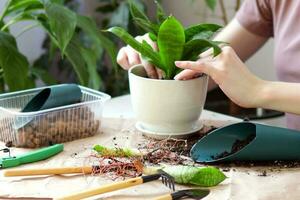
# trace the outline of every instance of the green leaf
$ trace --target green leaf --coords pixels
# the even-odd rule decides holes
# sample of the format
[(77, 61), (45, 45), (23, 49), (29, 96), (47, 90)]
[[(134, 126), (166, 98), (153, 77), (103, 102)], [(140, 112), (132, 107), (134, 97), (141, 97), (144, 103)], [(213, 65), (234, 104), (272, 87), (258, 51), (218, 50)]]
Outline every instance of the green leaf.
[[(185, 31), (186, 42), (190, 41), (191, 40), (195, 38), (193, 37), (197, 37), (197, 39), (210, 39), (211, 35), (217, 31), (222, 28), (222, 26), (215, 24), (199, 24), (187, 28)], [(200, 37), (202, 36), (200, 35), (206, 35), (204, 36)]]
[(157, 37), (154, 33), (150, 32), (149, 33), (149, 38), (154, 42), (158, 41), (157, 40)]
[(141, 153), (138, 151), (132, 149), (126, 148), (110, 148), (100, 145), (95, 145), (93, 148), (93, 150), (97, 152), (98, 154), (102, 156), (117, 157), (136, 157), (141, 156)]
[(205, 167), (207, 168), (203, 168), (199, 169), (197, 173), (190, 179), (190, 183), (196, 185), (200, 186), (207, 187), (215, 186), (222, 182), (226, 179), (226, 176), (218, 169), (214, 167)]
[(219, 42), (215, 41), (212, 41), (204, 39), (197, 39), (187, 42), (184, 46), (184, 50), (182, 58), (182, 60), (194, 60), (203, 52), (209, 49), (209, 48), (213, 48), (213, 55), (216, 56), (221, 53), (222, 49), (218, 46)]
[(31, 73), (38, 78), (42, 80), (45, 84), (50, 85), (58, 84), (57, 83), (57, 82), (53, 76), (51, 76), (47, 70), (40, 68), (34, 67), (30, 69)]
[(93, 89), (98, 90), (102, 87), (102, 81), (97, 71), (97, 57), (96, 52), (95, 52), (91, 49), (82, 48), (81, 51), (81, 53), (86, 63), (88, 71), (89, 76), (89, 80), (88, 87)]
[(166, 16), (165, 12), (162, 7), (160, 3), (156, 0), (154, 1), (156, 5), (156, 17), (158, 22), (161, 23), (167, 19), (167, 14)]
[(5, 82), (8, 86), (10, 90), (11, 91), (15, 91), (30, 88), (32, 85), (32, 81), (30, 80), (29, 73), (29, 64), (25, 56), (20, 53), (17, 48), (16, 42), (13, 36), (5, 32), (0, 31), (0, 68), (3, 69), (3, 74)]
[(174, 62), (178, 60), (181, 60), (185, 42), (185, 38), (184, 29), (181, 23), (174, 18), (176, 17), (171, 16), (166, 20), (164, 21), (160, 27), (157, 40), (160, 58), (166, 67), (166, 78), (169, 79), (173, 79), (173, 78), (176, 74), (176, 67)]
[(179, 165), (177, 166), (168, 166), (163, 168), (163, 171), (170, 175), (174, 178), (176, 183), (183, 184), (191, 184), (204, 187), (209, 187), (218, 185), (220, 183), (226, 179), (226, 176), (218, 169), (214, 167), (206, 167), (202, 168), (191, 166), (187, 166)]
[(46, 15), (47, 15), (51, 30), (56, 39), (58, 43), (58, 47), (62, 50), (61, 51), (63, 55), (65, 51), (74, 34), (77, 22), (77, 18), (75, 13), (63, 6), (56, 3), (47, 3), (45, 6)]
[(90, 18), (85, 16), (77, 15), (77, 26), (79, 27), (87, 34), (91, 37), (96, 46), (95, 48), (99, 55), (103, 55), (100, 53), (102, 50), (103, 47), (107, 52), (110, 57), (112, 64), (115, 69), (117, 69), (118, 66), (116, 60), (117, 53), (116, 46), (114, 43), (100, 32), (95, 22), (95, 21)]
[(143, 19), (139, 18), (134, 18), (134, 21), (136, 24), (137, 25), (142, 29), (147, 32), (151, 32), (156, 35), (158, 34), (159, 29), (159, 25), (155, 24), (151, 22), (149, 22)]
[(8, 29), (8, 27), (18, 22), (25, 20), (34, 20), (35, 18), (28, 12), (23, 12), (11, 18), (1, 29), (1, 31), (4, 31)]
[(13, 13), (20, 12), (24, 11), (33, 10), (40, 8), (40, 9), (44, 7), (43, 6), (39, 0), (15, 0), (13, 1), (12, 1), (6, 13), (6, 15)]
[(120, 27), (113, 27), (107, 30), (107, 31), (112, 33), (119, 37), (121, 39), (127, 44), (140, 53), (142, 54), (140, 55), (147, 57), (151, 62), (153, 64), (157, 67), (165, 71), (165, 67), (164, 67), (163, 63), (161, 63), (159, 54), (157, 52), (153, 51), (153, 49), (147, 45), (141, 43), (134, 39), (127, 31)]
[(76, 73), (78, 78), (81, 85), (88, 86), (89, 80), (89, 75), (87, 70), (85, 61), (81, 54), (82, 53), (81, 48), (82, 50), (82, 47), (80, 43), (76, 37), (73, 37), (73, 38), (69, 43), (65, 51), (65, 54), (68, 59), (71, 63)]
[(205, 0), (207, 6), (213, 11), (214, 11), (217, 4), (217, 0)]
[(141, 11), (134, 3), (132, 0), (130, 2), (129, 0), (129, 5), (131, 16), (132, 14), (133, 19), (138, 18), (142, 19), (146, 21), (151, 22), (147, 16), (146, 17), (145, 12)]
[(177, 166), (170, 166), (163, 168), (163, 171), (172, 176), (173, 177), (174, 177), (176, 183), (183, 184), (190, 184), (190, 181), (199, 170), (199, 168), (191, 166), (187, 166), (179, 165)]
[(134, 21), (139, 27), (147, 32), (152, 32), (157, 35), (159, 29), (159, 25), (151, 22), (147, 16), (146, 17), (145, 12), (141, 11), (131, 0), (130, 3), (130, 12)]

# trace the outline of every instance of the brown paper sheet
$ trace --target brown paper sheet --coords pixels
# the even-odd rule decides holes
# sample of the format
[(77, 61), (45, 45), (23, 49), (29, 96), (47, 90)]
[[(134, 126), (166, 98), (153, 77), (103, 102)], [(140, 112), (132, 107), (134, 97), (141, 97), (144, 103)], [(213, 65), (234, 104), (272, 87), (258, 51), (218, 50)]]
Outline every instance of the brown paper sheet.
[[(211, 189), (211, 194), (205, 198), (206, 200), (221, 199), (239, 200), (244, 199), (251, 200), (300, 199), (300, 169), (289, 169), (273, 170), (273, 172), (267, 172), (267, 176), (260, 176), (263, 170), (268, 170), (270, 167), (261, 168), (257, 167), (253, 168), (234, 168), (225, 174), (229, 177), (223, 183), (218, 186)], [(102, 133), (92, 137), (71, 142), (65, 144), (65, 150), (61, 153), (47, 160), (18, 167), (17, 169), (26, 168), (43, 168), (69, 166), (78, 166), (95, 164), (93, 160), (88, 156), (92, 153), (91, 149), (95, 144), (110, 145), (117, 143), (123, 147), (135, 147), (138, 141), (143, 138), (142, 134), (134, 129), (134, 120), (126, 119), (103, 119)], [(3, 169), (0, 172), (0, 199), (3, 197), (58, 197), (87, 189), (93, 188), (113, 181), (102, 175), (80, 175), (25, 177), (3, 177)], [(150, 199), (171, 192), (159, 181), (148, 183), (134, 187), (97, 196), (89, 199)], [(230, 123), (229, 121), (204, 121), (204, 124), (219, 126)], [(27, 149), (12, 148), (13, 155), (21, 154), (31, 150)], [(176, 189), (184, 189), (189, 187), (177, 185)], [(4, 147), (4, 143), (0, 143), (0, 147)]]

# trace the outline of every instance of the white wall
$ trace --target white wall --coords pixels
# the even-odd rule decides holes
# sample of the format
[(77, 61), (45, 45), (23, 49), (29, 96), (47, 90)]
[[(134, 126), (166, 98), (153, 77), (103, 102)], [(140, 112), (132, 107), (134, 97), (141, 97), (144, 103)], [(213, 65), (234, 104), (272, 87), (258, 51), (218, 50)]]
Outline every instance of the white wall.
[[(185, 26), (193, 24), (207, 22), (211, 22), (221, 24), (224, 22), (220, 19), (221, 14), (220, 7), (217, 7), (214, 14), (209, 10), (207, 8), (204, 4), (204, 0), (163, 0), (163, 5), (168, 14), (169, 13), (172, 14), (182, 21)], [(262, 48), (250, 59), (246, 63), (249, 68), (252, 72), (265, 79), (270, 80), (276, 80), (276, 75), (274, 66), (273, 61), (273, 54), (274, 44), (273, 39), (270, 39), (263, 48)], [(224, 0), (228, 13), (230, 19), (234, 16), (234, 5), (235, 1), (230, 1)]]

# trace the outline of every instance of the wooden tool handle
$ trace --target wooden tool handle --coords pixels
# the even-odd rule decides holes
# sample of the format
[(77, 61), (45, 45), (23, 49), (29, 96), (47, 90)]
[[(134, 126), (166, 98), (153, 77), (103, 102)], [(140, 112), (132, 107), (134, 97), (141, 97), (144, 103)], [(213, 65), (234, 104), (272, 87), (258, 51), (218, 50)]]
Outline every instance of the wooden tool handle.
[(108, 184), (97, 188), (91, 189), (77, 193), (66, 196), (60, 198), (56, 198), (56, 200), (78, 200), (101, 194), (114, 191), (121, 189), (127, 188), (132, 186), (139, 185), (143, 183), (143, 179), (140, 177), (136, 177), (138, 178), (134, 178), (119, 182)]
[(72, 174), (79, 173), (88, 174), (92, 173), (92, 170), (93, 168), (89, 166), (85, 167), (67, 167), (55, 168), (37, 169), (25, 169), (11, 170), (7, 170), (4, 172), (4, 176), (8, 177), (15, 176), (25, 176), (44, 175), (65, 174)]
[(155, 200), (173, 200), (172, 195), (171, 194), (167, 194), (162, 196), (161, 196), (154, 199)]

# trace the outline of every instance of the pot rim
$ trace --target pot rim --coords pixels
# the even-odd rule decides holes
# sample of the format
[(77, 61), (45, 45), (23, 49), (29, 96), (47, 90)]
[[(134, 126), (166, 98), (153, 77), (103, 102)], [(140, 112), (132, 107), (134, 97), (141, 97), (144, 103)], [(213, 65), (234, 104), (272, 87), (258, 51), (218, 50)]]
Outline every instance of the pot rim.
[(128, 74), (140, 79), (149, 81), (158, 82), (168, 82), (181, 81), (188, 82), (193, 81), (198, 79), (207, 78), (207, 75), (205, 74), (203, 74), (198, 77), (192, 79), (184, 80), (177, 80), (173, 79), (171, 80), (155, 79), (147, 78), (137, 75), (132, 72), (133, 69), (139, 67), (143, 67), (143, 65), (141, 64), (137, 64), (139, 65), (135, 65), (130, 68), (129, 67)]

